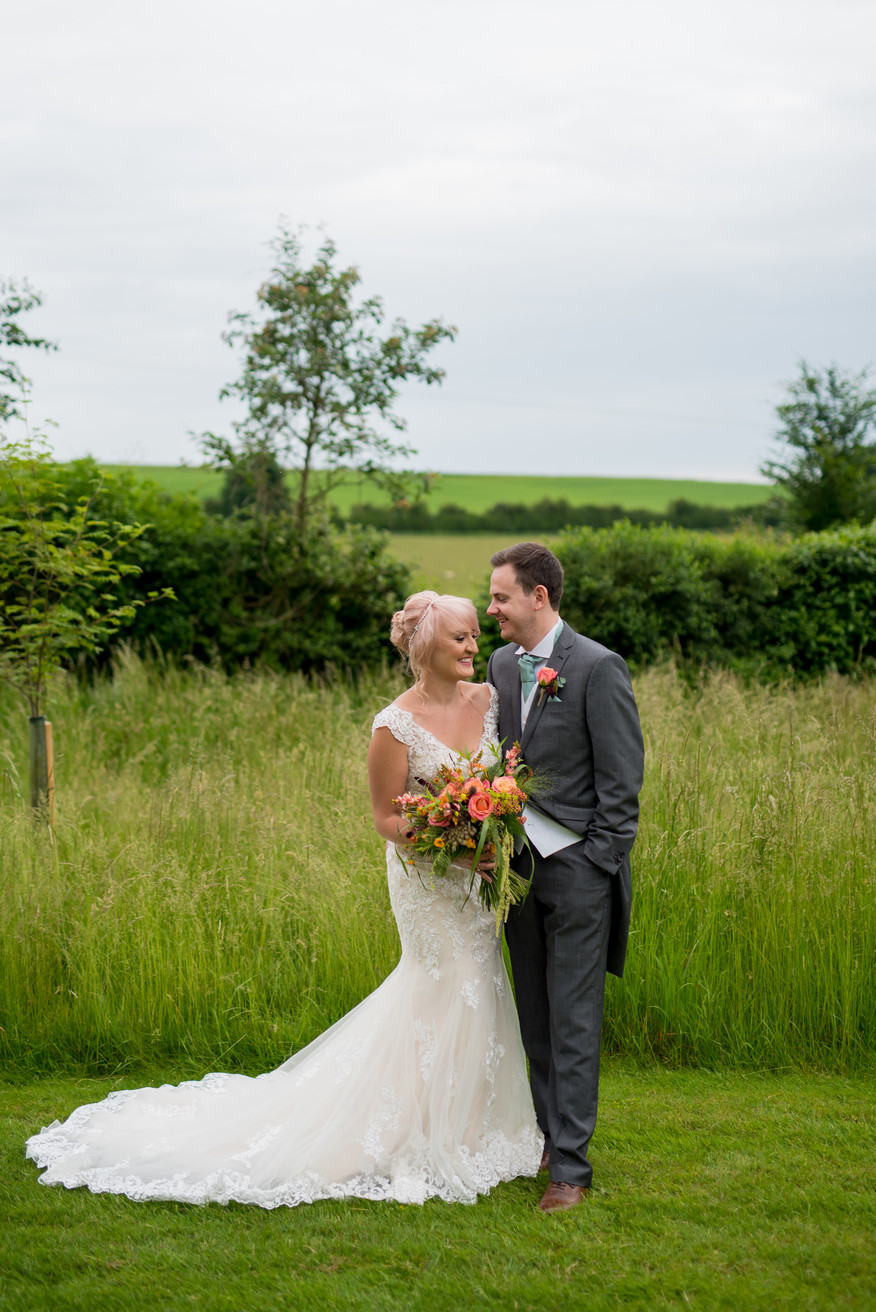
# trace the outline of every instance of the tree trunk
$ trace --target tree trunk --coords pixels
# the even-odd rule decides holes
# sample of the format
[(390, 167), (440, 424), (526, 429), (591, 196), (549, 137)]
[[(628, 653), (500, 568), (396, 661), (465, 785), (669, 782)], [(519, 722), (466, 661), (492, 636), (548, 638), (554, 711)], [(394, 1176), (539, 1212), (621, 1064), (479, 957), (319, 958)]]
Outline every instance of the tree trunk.
[(33, 716), (29, 718), (30, 738), (30, 780), (31, 804), (36, 815), (44, 815), (49, 825), (54, 825), (54, 773), (52, 728), (51, 723), (43, 716)]

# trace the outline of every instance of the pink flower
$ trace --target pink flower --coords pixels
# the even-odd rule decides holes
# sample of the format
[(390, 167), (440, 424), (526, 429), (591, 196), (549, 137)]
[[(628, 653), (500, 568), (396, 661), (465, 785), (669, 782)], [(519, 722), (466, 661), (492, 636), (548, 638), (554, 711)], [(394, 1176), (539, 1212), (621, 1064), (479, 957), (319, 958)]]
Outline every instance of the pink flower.
[(407, 792), (393, 799), (393, 803), (401, 807), (412, 806), (416, 806), (424, 800), (422, 794), (414, 794)]
[(556, 670), (544, 665), (539, 671), (537, 675), (537, 681), (540, 686), (547, 687), (557, 679), (558, 673)]
[(444, 787), (431, 803), (428, 823), (433, 826), (446, 827), (452, 823), (454, 812), (454, 800), (449, 787)]
[(472, 820), (479, 821), (485, 820), (494, 810), (494, 802), (488, 792), (484, 791), (473, 792), (468, 803), (468, 813)]

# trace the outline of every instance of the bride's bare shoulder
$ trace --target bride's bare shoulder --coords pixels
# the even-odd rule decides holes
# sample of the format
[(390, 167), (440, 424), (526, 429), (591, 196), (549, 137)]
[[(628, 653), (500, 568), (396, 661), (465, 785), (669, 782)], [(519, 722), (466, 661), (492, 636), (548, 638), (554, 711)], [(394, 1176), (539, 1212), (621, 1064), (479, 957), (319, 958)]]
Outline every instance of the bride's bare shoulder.
[(485, 713), (489, 708), (491, 703), (491, 696), (490, 685), (485, 683), (464, 684), (465, 693), (478, 708), (480, 710)]
[(422, 706), (422, 697), (415, 692), (413, 688), (408, 688), (396, 698), (392, 705), (397, 708), (411, 712)]

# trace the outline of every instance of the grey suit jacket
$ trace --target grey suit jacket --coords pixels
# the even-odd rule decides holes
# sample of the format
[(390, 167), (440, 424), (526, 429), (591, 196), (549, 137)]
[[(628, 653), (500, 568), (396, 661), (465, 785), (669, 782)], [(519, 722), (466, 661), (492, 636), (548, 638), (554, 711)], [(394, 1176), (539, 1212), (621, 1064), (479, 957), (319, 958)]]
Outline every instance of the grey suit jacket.
[(566, 622), (547, 663), (566, 680), (557, 702), (535, 696), (525, 730), (521, 729), (520, 680), (515, 643), (499, 649), (491, 656), (486, 677), (499, 692), (499, 733), (506, 749), (519, 740), (525, 762), (545, 779), (545, 784), (532, 800), (546, 814), (582, 836), (584, 841), (573, 850), (585, 860), (615, 878), (608, 969), (617, 975), (622, 972), (628, 934), (632, 895), (629, 854), (635, 840), (638, 818), (638, 795), (642, 784), (644, 753), (637, 709), (626, 664), (617, 653), (575, 632)]

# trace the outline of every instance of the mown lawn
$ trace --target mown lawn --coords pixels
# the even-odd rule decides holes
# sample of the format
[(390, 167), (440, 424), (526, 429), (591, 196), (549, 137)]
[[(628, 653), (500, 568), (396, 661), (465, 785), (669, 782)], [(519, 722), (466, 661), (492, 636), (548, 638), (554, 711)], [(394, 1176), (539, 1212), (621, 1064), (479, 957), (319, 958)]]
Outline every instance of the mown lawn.
[[(0, 1267), (5, 1272), (0, 1294), (3, 1312), (47, 1312), (160, 1309), (383, 1309), (402, 1312), (461, 1309), (643, 1309), (812, 1310), (872, 1308), (876, 1303), (876, 1128), (872, 1078), (711, 1072), (610, 1063), (603, 1074), (601, 1115), (594, 1144), (595, 1191), (575, 1213), (544, 1216), (535, 1207), (545, 1179), (510, 1182), (473, 1207), (432, 1202), (423, 1207), (353, 1201), (267, 1212), (240, 1206), (198, 1208), (41, 1188), (35, 1167), (23, 1157), (23, 1141), (35, 1128), (125, 1083), (119, 1080), (47, 1079), (2, 1089)], [(161, 1069), (126, 1084), (163, 1080), (171, 1073)]]

